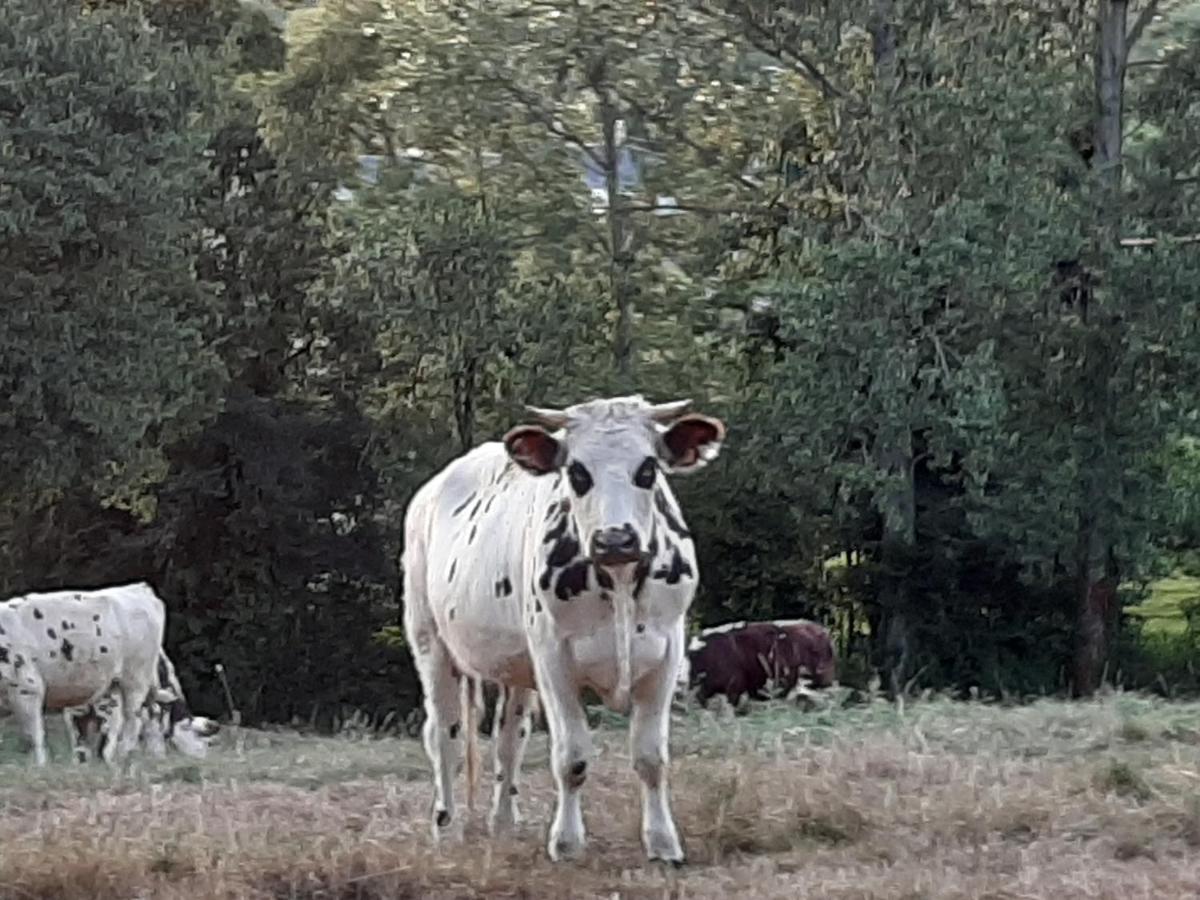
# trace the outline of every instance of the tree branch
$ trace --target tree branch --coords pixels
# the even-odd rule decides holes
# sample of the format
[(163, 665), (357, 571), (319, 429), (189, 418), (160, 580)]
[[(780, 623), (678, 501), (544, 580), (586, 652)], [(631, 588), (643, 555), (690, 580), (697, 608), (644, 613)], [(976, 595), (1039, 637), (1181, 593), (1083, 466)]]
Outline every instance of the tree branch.
[(1142, 35), (1145, 29), (1157, 13), (1160, 6), (1160, 0), (1148, 0), (1147, 4), (1141, 11), (1128, 33), (1126, 40), (1126, 54), (1131, 51)]
[(1167, 236), (1160, 238), (1122, 238), (1118, 241), (1120, 246), (1129, 248), (1148, 247), (1153, 247), (1161, 243), (1167, 243), (1185, 245), (1200, 244), (1200, 233), (1187, 235)]
[(542, 106), (535, 96), (531, 96), (503, 77), (493, 74), (496, 83), (509, 94), (555, 136), (573, 145), (583, 152), (600, 168), (605, 168), (605, 162), (580, 136), (568, 130), (547, 110)]

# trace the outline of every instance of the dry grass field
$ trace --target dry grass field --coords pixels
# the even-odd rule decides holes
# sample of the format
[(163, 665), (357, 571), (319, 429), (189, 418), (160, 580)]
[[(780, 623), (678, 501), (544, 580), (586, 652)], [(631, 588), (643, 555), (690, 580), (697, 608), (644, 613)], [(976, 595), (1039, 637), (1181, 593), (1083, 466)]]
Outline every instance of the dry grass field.
[(552, 800), (544, 733), (531, 740), (523, 789), (525, 825), (515, 837), (492, 841), (482, 832), (487, 776), (462, 848), (438, 851), (426, 828), (431, 795), (419, 742), (400, 738), (318, 738), (292, 733), (226, 729), (213, 756), (198, 764), (175, 758), (140, 762), (124, 773), (60, 762), (39, 773), (15, 759), (10, 733), (0, 746), (0, 898), (60, 900), (154, 898), (698, 898), (871, 900), (929, 898), (1171, 899), (1200, 897), (1200, 707), (1117, 694), (1086, 705), (1047, 701), (1011, 708), (927, 699), (901, 711), (882, 703), (808, 710), (766, 704), (741, 717), (694, 711), (677, 716), (673, 735), (675, 808), (690, 860), (680, 872), (643, 863), (638, 838), (636, 781), (628, 766), (623, 726), (606, 722), (597, 730), (600, 753), (584, 791), (591, 845), (585, 861), (554, 866), (544, 858), (543, 837)]

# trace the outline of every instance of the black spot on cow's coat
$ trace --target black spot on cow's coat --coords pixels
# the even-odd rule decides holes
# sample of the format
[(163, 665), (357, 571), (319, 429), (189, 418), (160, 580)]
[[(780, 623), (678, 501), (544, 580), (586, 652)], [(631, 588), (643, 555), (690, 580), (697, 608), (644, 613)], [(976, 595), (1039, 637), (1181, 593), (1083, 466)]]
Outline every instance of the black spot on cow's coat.
[(477, 534), (477, 526), (473, 525), (468, 539), (468, 543), (472, 543), (475, 538)]
[(636, 625), (636, 630), (639, 634), (645, 632), (645, 625), (640, 623)]
[(61, 651), (63, 656), (67, 661), (71, 661), (73, 658), (74, 647), (68, 639), (64, 638), (61, 645)]
[(99, 648), (100, 653), (105, 654), (109, 653), (108, 652), (108, 647), (102, 644)]
[(547, 558), (548, 565), (553, 568), (559, 568), (565, 566), (578, 556), (580, 549), (580, 545), (573, 535), (565, 535), (555, 544)]
[(47, 636), (52, 640), (56, 640), (57, 636), (55, 629), (51, 628), (47, 628)]
[(633, 483), (639, 488), (648, 489), (654, 484), (655, 478), (658, 468), (657, 460), (653, 457), (647, 457), (640, 465), (634, 474)]
[(508, 792), (510, 796), (515, 796), (519, 793), (518, 789), (515, 785), (511, 785)]
[(655, 502), (656, 508), (665, 521), (668, 528), (675, 533), (681, 538), (690, 538), (690, 533), (683, 525), (675, 515), (668, 502), (665, 495), (660, 489), (655, 492)]
[(61, 627), (64, 632), (71, 629), (73, 626), (66, 620), (61, 621)]
[(473, 492), (462, 502), (463, 503), (452, 511), (452, 516), (457, 516), (475, 499), (475, 493)]
[(483, 501), (481, 499), (476, 502), (469, 515), (469, 520), (474, 520), (475, 516), (476, 516)]
[(523, 725), (518, 731), (519, 737), (523, 739), (527, 736), (527, 730)]
[(540, 602), (535, 600), (535, 613), (542, 613), (542, 606)]
[(563, 515), (546, 534), (542, 543), (550, 543), (558, 540), (562, 537), (566, 530), (568, 522), (567, 517)]
[(609, 572), (601, 568), (597, 568), (597, 584), (603, 589), (611, 590), (614, 586), (614, 582)]
[(448, 614), (449, 620), (453, 621), (455, 618), (456, 612), (455, 608), (450, 608)]
[(667, 584), (675, 585), (684, 577), (693, 577), (693, 571), (691, 566), (683, 557), (678, 548), (674, 548), (670, 566), (664, 566), (656, 571), (653, 577), (658, 580), (665, 580)]
[(436, 822), (438, 827), (444, 828), (450, 824), (451, 818), (449, 811), (442, 809), (444, 810), (438, 810), (436, 816)]
[(7, 647), (0, 646), (0, 663), (7, 663), (9, 660), (9, 652)]
[(484, 508), (485, 515), (489, 512), (494, 501), (496, 495), (492, 494), (494, 495), (490, 496)]
[(496, 595), (502, 597), (511, 595), (512, 591), (512, 585), (507, 575), (496, 582), (495, 589)]
[(571, 599), (586, 590), (588, 585), (588, 574), (591, 564), (586, 560), (579, 560), (566, 567), (560, 574), (555, 587), (555, 594), (559, 600), (564, 601)]
[(447, 580), (452, 581), (454, 577), (456, 569), (457, 562), (456, 560), (452, 560), (448, 574)]
[(0, 625), (0, 636), (2, 636), (6, 634), (6, 632), (2, 625)]
[(449, 736), (452, 740), (457, 738), (460, 728), (460, 723), (453, 723), (449, 728)]
[(587, 762), (580, 760), (571, 765), (569, 783), (574, 787), (578, 788), (583, 784), (586, 778)]
[(16, 653), (14, 661), (14, 669), (19, 669), (25, 665), (25, 659), (20, 653)]
[(41, 611), (35, 607), (33, 609), (33, 615), (35, 619), (40, 620), (44, 618), (44, 617)]
[(496, 782), (504, 782), (505, 778), (503, 771), (498, 771), (496, 774)]
[(102, 631), (101, 629), (98, 625), (95, 629), (95, 635), (98, 637), (102, 636)]
[(577, 495), (582, 497), (591, 489), (593, 482), (589, 472), (579, 461), (575, 460), (570, 463), (567, 469), (568, 476), (572, 489)]
[(100, 619), (100, 615), (98, 614), (94, 614), (92, 618), (93, 622), (98, 622)]
[(611, 594), (606, 591), (602, 591), (600, 596), (601, 596), (602, 601), (610, 603), (612, 602), (612, 598)]

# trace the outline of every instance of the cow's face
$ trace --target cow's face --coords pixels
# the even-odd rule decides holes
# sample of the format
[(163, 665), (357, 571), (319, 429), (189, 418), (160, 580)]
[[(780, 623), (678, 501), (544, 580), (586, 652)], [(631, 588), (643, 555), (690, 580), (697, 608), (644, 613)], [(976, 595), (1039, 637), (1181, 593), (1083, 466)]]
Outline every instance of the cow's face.
[(154, 702), (148, 704), (144, 711), (145, 726), (142, 733), (153, 754), (161, 757), (168, 746), (189, 757), (202, 758), (206, 756), (210, 740), (220, 729), (219, 723), (205, 717), (192, 715), (186, 704), (168, 691), (160, 690)]
[(584, 553), (600, 568), (632, 571), (632, 566), (647, 557), (655, 512), (655, 484), (664, 472), (687, 473), (699, 469), (718, 454), (725, 433), (724, 424), (706, 416), (682, 414), (689, 401), (651, 406), (638, 397), (593, 401), (561, 411), (533, 410), (542, 423), (556, 429), (553, 434), (544, 427), (530, 425), (513, 428), (503, 439), (510, 457), (535, 476), (559, 471)]

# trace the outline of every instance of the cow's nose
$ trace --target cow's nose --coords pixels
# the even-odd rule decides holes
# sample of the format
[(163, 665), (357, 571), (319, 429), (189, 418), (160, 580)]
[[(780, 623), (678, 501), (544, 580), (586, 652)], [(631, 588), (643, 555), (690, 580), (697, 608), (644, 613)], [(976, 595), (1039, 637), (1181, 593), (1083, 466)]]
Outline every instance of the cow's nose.
[(594, 561), (601, 564), (615, 564), (638, 561), (640, 553), (640, 543), (636, 534), (629, 526), (608, 528), (594, 532), (591, 541), (591, 554)]

